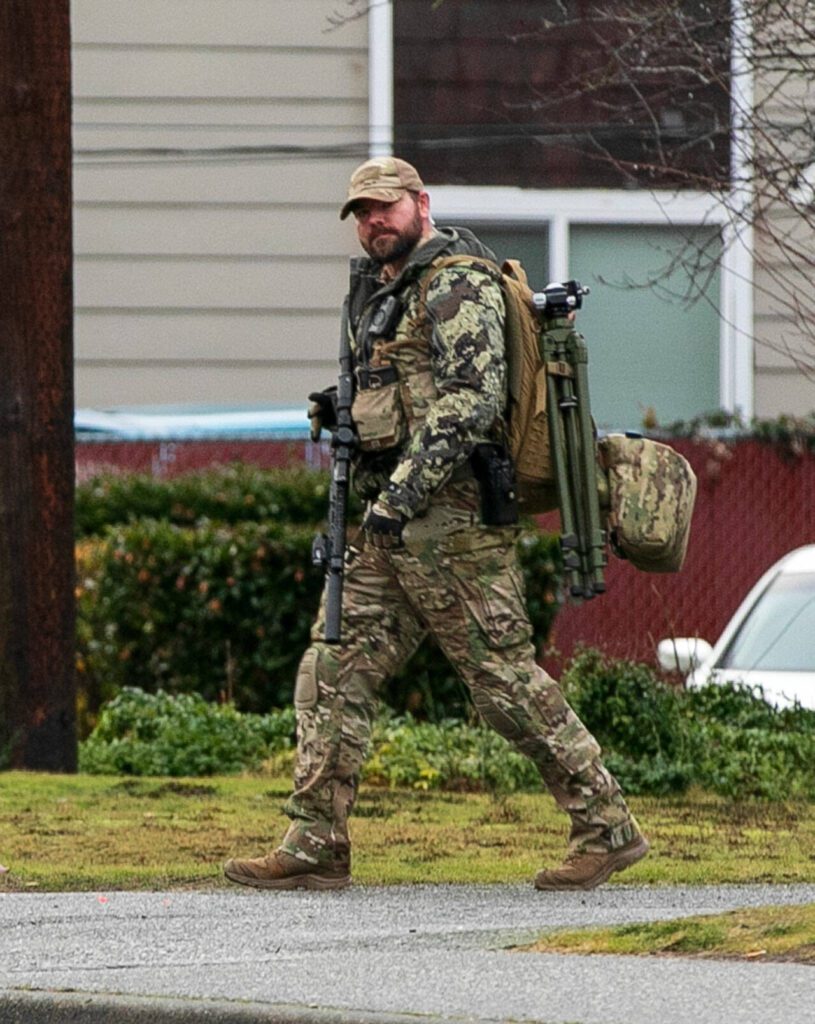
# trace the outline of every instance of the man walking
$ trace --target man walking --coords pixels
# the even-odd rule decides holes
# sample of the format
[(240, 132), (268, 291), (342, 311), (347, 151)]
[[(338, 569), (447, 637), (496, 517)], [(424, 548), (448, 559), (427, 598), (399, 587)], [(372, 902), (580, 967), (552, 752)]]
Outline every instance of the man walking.
[[(502, 459), (506, 379), (503, 293), (485, 260), (494, 256), (469, 231), (434, 228), (429, 197), (415, 168), (396, 157), (370, 159), (354, 172), (340, 217), (354, 216), (359, 240), (368, 257), (349, 302), (357, 388), (352, 415), (359, 440), (353, 483), (366, 504), (361, 542), (350, 547), (345, 568), (342, 645), (325, 645), (322, 607), (300, 665), (294, 693), (299, 733), (293, 792), (284, 809), (292, 820), (280, 846), (263, 858), (228, 860), (224, 870), (230, 880), (264, 889), (338, 889), (350, 883), (351, 847), (348, 826), (377, 703), (383, 687), (430, 632), (463, 679), (482, 718), (536, 764), (555, 801), (571, 818), (570, 844), (563, 865), (538, 872), (534, 885), (541, 890), (590, 889), (645, 856), (649, 847), (600, 755), (600, 748), (563, 697), (558, 684), (537, 665), (516, 550), (517, 527), (510, 525), (512, 509), (496, 508), (505, 498), (490, 491), (489, 459)], [(334, 425), (330, 393), (313, 394), (310, 412), (315, 430)], [(468, 254), (470, 260), (438, 266), (440, 258)]]

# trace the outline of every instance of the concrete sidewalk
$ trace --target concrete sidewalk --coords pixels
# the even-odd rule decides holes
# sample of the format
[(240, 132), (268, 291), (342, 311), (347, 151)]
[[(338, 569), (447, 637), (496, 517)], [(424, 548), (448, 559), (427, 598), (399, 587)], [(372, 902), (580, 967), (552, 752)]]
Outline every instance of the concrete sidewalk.
[(0, 1024), (118, 1024), (215, 1022), (222, 1024), (275, 1021), (287, 1024), (395, 1024), (446, 1021), (534, 1021), (549, 1024), (764, 1024), (771, 1019), (791, 1024), (815, 1024), (815, 968), (800, 965), (690, 959), (557, 956), (520, 953), (511, 949), (549, 928), (655, 920), (757, 905), (815, 902), (815, 885), (648, 888), (611, 884), (591, 893), (538, 894), (528, 885), (355, 887), (336, 893), (273, 893), (239, 889), (209, 893), (153, 893), (7, 894), (0, 897)]

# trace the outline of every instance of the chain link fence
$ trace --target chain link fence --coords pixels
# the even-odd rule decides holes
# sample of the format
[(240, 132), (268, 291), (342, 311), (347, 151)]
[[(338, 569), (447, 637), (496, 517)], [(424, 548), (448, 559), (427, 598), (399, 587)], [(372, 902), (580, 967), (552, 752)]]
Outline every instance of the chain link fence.
[(80, 483), (103, 473), (143, 473), (158, 478), (170, 478), (184, 473), (219, 465), (241, 462), (264, 468), (278, 468), (304, 465), (316, 469), (327, 469), (330, 464), (330, 449), (327, 442), (315, 443), (307, 439), (271, 440), (267, 438), (226, 438), (199, 440), (120, 440), (85, 438), (79, 435), (75, 447), (76, 482)]

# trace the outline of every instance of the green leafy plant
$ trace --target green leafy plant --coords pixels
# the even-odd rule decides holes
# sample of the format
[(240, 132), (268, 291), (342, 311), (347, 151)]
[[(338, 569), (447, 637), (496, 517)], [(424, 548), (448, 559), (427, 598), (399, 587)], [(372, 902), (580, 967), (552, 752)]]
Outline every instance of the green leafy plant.
[(688, 420), (679, 420), (666, 424), (660, 424), (654, 410), (649, 410), (643, 420), (643, 427), (655, 436), (670, 438), (692, 438), (710, 436), (740, 440), (757, 440), (776, 447), (781, 454), (789, 456), (799, 456), (806, 452), (815, 452), (815, 411), (803, 416), (783, 414), (775, 418), (752, 418), (746, 422), (739, 414), (724, 410), (713, 410)]
[(364, 778), (391, 786), (406, 786), (417, 789), (487, 790), (502, 793), (540, 787), (540, 777), (530, 760), (512, 750), (507, 743), (490, 728), (457, 720), (446, 720), (438, 723), (418, 722), (410, 717), (386, 716), (379, 719), (373, 733), (371, 754), (363, 770)]
[(142, 776), (199, 776), (236, 773), (258, 768), (264, 760), (291, 747), (294, 730), (294, 711), (285, 709), (264, 715), (242, 714), (231, 704), (210, 704), (197, 694), (173, 695), (162, 692), (150, 694), (136, 688), (125, 688), (105, 706), (91, 736), (80, 745), (80, 770), (92, 774), (118, 774)]
[[(596, 651), (585, 650), (573, 660), (563, 680), (577, 712), (604, 745), (606, 762), (628, 794), (679, 794), (694, 786), (737, 802), (752, 798), (778, 801), (815, 798), (811, 766), (815, 751), (815, 713), (799, 708), (777, 711), (757, 694), (732, 684), (688, 692), (671, 689), (645, 666), (609, 660)], [(294, 712), (289, 708), (266, 715), (240, 714), (233, 706), (208, 703), (196, 693), (176, 696), (127, 688), (104, 707), (95, 730), (81, 746), (80, 765), (87, 772), (144, 775), (196, 775), (252, 770), (273, 753), (289, 749), (294, 729)], [(459, 720), (423, 721), (385, 709), (375, 724), (363, 775), (371, 783), (424, 790), (487, 791), (498, 795), (541, 788), (535, 767), (486, 725)]]
[(594, 649), (579, 651), (564, 674), (563, 683), (570, 702), (604, 748), (606, 762), (627, 792), (658, 794), (684, 791), (693, 784), (725, 797), (778, 799), (815, 797), (815, 781), (811, 769), (815, 752), (815, 713), (799, 706), (780, 710), (767, 703), (762, 692), (736, 684), (712, 684), (699, 690), (686, 691), (671, 687), (645, 665), (609, 659)]
[(564, 691), (578, 714), (603, 747), (607, 764), (627, 791), (657, 793), (680, 792), (691, 783), (695, 773), (693, 745), (682, 706), (682, 695), (664, 683), (645, 665), (607, 658), (595, 649), (583, 649), (570, 661), (562, 680)]

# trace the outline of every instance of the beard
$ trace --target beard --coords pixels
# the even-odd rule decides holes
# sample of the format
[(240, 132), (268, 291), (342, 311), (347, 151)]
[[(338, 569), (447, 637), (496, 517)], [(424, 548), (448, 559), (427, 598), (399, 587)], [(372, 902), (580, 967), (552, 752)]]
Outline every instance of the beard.
[(388, 263), (395, 262), (409, 254), (416, 247), (422, 235), (422, 223), (420, 211), (417, 204), (413, 219), (410, 224), (400, 231), (385, 229), (375, 236), (362, 243), (364, 249), (372, 258), (382, 263)]

